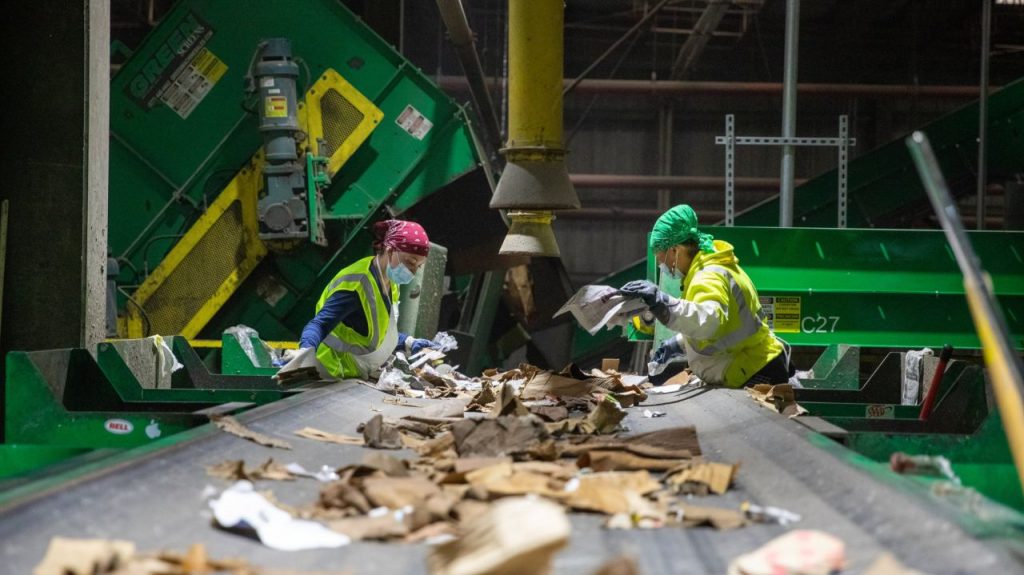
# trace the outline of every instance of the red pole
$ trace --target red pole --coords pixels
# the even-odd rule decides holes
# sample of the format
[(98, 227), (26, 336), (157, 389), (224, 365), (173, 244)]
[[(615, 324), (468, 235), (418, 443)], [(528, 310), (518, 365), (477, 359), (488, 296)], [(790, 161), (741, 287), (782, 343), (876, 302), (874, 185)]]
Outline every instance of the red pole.
[(953, 351), (953, 347), (947, 343), (943, 348), (930, 385), (926, 396), (923, 402), (919, 417), (920, 421), (927, 421), (932, 410), (948, 362)]

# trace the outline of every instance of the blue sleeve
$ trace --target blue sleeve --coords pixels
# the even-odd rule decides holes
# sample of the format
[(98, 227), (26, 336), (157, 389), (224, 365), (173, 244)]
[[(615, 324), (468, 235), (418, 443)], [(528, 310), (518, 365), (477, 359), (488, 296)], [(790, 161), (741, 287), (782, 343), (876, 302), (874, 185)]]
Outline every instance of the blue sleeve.
[(338, 291), (330, 297), (313, 319), (304, 327), (300, 339), (300, 348), (312, 347), (316, 349), (322, 341), (339, 323), (343, 323), (351, 328), (364, 333), (368, 333), (368, 327), (365, 322), (359, 296), (353, 291)]
[(401, 332), (399, 332), (398, 337), (398, 341), (396, 347), (394, 351), (404, 351), (406, 339), (410, 337), (409, 335)]

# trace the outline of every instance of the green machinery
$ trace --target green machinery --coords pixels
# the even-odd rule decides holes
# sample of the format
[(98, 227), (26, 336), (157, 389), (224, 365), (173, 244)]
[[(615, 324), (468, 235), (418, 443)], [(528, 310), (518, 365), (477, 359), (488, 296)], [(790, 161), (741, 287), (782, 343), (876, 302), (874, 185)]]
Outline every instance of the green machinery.
[[(268, 377), (274, 370), (262, 342), (224, 334), (235, 325), (250, 326), (266, 340), (295, 340), (328, 280), (346, 263), (371, 253), (368, 222), (408, 213), (431, 229), (431, 214), (448, 212), (455, 201), (498, 241), (505, 230), (498, 214), (487, 207), (491, 191), (465, 111), (336, 0), (217, 2), (213, 0), (182, 0), (169, 12), (112, 79), (110, 120), (109, 249), (116, 266), (117, 333), (128, 340), (104, 342), (96, 348), (12, 353), (7, 362), (5, 444), (0, 447), (0, 478), (92, 449), (133, 447), (202, 423), (210, 411), (230, 411), (279, 399), (289, 394)], [(421, 336), (436, 330), (447, 257), (466, 260), (459, 250), (480, 251), (481, 246), (439, 236), (427, 277), (417, 279), (416, 293), (404, 299), (415, 308), (409, 328)], [(166, 376), (153, 371), (152, 335), (162, 334), (184, 368)], [(431, 197), (441, 191), (452, 197), (439, 201)], [(468, 240), (489, 241), (486, 232)]]

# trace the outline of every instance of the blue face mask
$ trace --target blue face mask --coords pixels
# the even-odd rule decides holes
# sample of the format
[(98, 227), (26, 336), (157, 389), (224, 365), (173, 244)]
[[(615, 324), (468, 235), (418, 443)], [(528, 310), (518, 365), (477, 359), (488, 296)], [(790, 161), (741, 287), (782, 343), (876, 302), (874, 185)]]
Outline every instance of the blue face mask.
[(386, 271), (389, 279), (396, 284), (401, 285), (408, 284), (414, 279), (414, 275), (403, 263), (399, 262), (398, 265), (393, 267), (389, 264)]
[(667, 276), (673, 279), (682, 279), (682, 274), (677, 270), (673, 270), (668, 267), (666, 263), (662, 263), (658, 265), (662, 275)]

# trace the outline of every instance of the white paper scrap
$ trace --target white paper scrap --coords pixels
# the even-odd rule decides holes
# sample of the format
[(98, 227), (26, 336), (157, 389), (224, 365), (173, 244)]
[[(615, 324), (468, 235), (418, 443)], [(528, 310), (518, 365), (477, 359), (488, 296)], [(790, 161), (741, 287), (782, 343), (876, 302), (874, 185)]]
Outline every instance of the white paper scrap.
[(352, 540), (347, 536), (332, 530), (317, 522), (295, 518), (285, 511), (273, 505), (262, 495), (254, 491), (253, 484), (247, 481), (239, 481), (221, 493), (217, 499), (210, 500), (209, 504), (217, 524), (226, 529), (253, 530), (263, 544), (276, 550), (291, 551), (321, 548), (335, 548), (349, 544)]
[(611, 327), (625, 325), (636, 315), (647, 307), (640, 298), (627, 298), (619, 294), (619, 290), (610, 286), (596, 285), (587, 285), (579, 289), (569, 301), (553, 315), (557, 316), (570, 311), (579, 324), (592, 335), (605, 326)]

